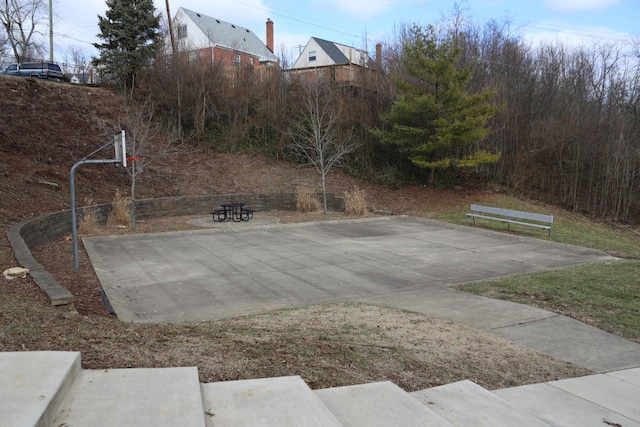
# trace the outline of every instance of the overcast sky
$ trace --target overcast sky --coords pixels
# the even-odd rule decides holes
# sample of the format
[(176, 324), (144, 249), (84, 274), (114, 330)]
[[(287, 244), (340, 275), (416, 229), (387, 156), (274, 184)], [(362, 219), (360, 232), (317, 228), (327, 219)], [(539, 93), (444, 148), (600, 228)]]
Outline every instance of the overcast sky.
[[(265, 42), (265, 23), (268, 17), (274, 21), (276, 54), (280, 55), (283, 49), (289, 57), (295, 59), (301, 46), (305, 45), (312, 36), (360, 48), (364, 47), (371, 51), (376, 42), (394, 38), (394, 29), (411, 24), (427, 25), (452, 14), (454, 7), (454, 0), (200, 0), (169, 0), (170, 11), (173, 16), (182, 7), (250, 29)], [(457, 2), (464, 15), (479, 24), (490, 20), (509, 21), (513, 30), (533, 40), (559, 39), (566, 42), (577, 43), (581, 41), (590, 44), (594, 41), (613, 41), (620, 38), (640, 37), (640, 0), (466, 0)], [(106, 14), (105, 0), (53, 0), (55, 61), (64, 61), (71, 45), (82, 48), (90, 55), (96, 55), (92, 43), (98, 42), (97, 16)], [(157, 10), (166, 16), (166, 0), (154, 0)]]

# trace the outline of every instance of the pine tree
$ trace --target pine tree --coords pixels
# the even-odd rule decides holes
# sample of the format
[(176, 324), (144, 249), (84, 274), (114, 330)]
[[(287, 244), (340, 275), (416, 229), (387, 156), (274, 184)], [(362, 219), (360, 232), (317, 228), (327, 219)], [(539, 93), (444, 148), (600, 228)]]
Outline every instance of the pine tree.
[(433, 183), (435, 171), (453, 166), (462, 167), (471, 167), (498, 161), (500, 155), (471, 147), (489, 134), (488, 121), (500, 108), (491, 102), (496, 92), (489, 90), (474, 94), (467, 93), (465, 86), (469, 82), (473, 68), (461, 64), (461, 38), (457, 35), (451, 35), (444, 40), (438, 40), (434, 27), (423, 28), (415, 26), (409, 30), (402, 47), (403, 64), (407, 76), (395, 80), (402, 94), (396, 99), (390, 112), (385, 118), (387, 128), (371, 130), (382, 142), (396, 145), (401, 152), (407, 153), (408, 158), (415, 166), (430, 169), (429, 184)]
[(106, 0), (108, 8), (104, 17), (98, 15), (100, 32), (97, 36), (104, 41), (93, 45), (100, 51), (100, 57), (93, 60), (95, 65), (102, 67), (101, 73), (121, 85), (126, 90), (133, 90), (137, 72), (153, 58), (159, 34), (160, 22), (160, 15), (156, 10), (153, 4), (153, 0)]

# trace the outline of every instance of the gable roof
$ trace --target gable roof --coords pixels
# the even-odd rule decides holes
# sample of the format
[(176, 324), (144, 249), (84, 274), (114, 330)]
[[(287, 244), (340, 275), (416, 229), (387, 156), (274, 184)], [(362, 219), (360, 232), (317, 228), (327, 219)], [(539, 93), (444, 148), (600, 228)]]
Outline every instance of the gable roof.
[[(367, 60), (365, 67), (374, 71), (382, 71), (376, 62), (371, 59), (366, 51), (337, 43), (325, 40), (315, 37), (311, 37), (310, 41), (313, 40), (329, 57), (333, 61), (335, 65), (347, 65), (352, 63), (354, 64), (361, 65), (344, 55), (344, 50), (354, 50), (354, 51), (366, 54)], [(341, 45), (344, 49), (339, 49)]]
[(200, 29), (210, 40), (211, 42), (221, 46), (255, 55), (270, 61), (277, 61), (276, 57), (259, 38), (258, 36), (249, 29), (214, 18), (202, 14), (185, 8), (181, 8), (184, 12)]
[(343, 52), (338, 48), (334, 42), (332, 42), (314, 37), (310, 38), (315, 41), (331, 59), (336, 65), (348, 64), (349, 60)]

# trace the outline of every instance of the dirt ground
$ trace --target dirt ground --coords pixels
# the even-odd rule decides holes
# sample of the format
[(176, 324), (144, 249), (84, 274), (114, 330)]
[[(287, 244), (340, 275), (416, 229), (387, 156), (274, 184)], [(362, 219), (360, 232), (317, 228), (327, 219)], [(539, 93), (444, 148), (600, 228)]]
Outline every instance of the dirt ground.
[[(83, 367), (97, 369), (124, 367), (198, 366), (202, 382), (281, 375), (300, 375), (316, 388), (390, 379), (409, 391), (469, 378), (488, 388), (497, 388), (583, 375), (588, 371), (481, 332), (446, 321), (384, 307), (343, 304), (280, 311), (259, 316), (190, 325), (125, 325), (109, 314), (100, 297), (100, 284), (83, 249), (80, 253), (80, 271), (73, 270), (71, 241), (63, 239), (33, 248), (34, 257), (75, 296), (75, 311), (67, 312), (51, 307), (40, 289), (29, 277), (10, 281), (0, 277), (0, 351), (69, 350), (82, 352)], [(6, 118), (0, 121), (0, 269), (17, 265), (5, 233), (10, 225), (33, 216), (70, 208), (69, 171), (73, 164), (105, 143), (117, 130), (118, 115), (124, 111), (120, 98), (105, 90), (0, 76), (0, 109)], [(138, 199), (181, 195), (295, 192), (298, 187), (318, 188), (317, 172), (263, 155), (208, 153), (186, 145), (148, 166), (139, 180), (136, 195)], [(329, 175), (328, 190), (338, 195), (357, 186), (365, 191), (368, 208), (377, 215), (404, 214), (428, 216), (428, 212), (478, 200), (482, 193), (426, 188), (418, 185), (395, 190), (362, 182), (338, 170)], [(112, 165), (82, 166), (76, 174), (77, 201), (111, 202), (117, 190), (127, 195), (129, 188), (128, 174)], [(138, 222), (138, 232), (191, 228), (186, 218)], [(276, 212), (268, 214), (284, 222), (325, 220), (325, 215)], [(125, 230), (102, 228), (95, 233), (129, 232)]]

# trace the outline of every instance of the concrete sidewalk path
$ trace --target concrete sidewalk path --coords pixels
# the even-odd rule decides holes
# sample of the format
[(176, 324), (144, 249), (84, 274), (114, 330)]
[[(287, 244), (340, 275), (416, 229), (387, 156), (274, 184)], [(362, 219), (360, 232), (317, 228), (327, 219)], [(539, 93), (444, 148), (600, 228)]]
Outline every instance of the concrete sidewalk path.
[(640, 345), (544, 310), (467, 294), (450, 289), (449, 285), (540, 271), (591, 262), (615, 262), (615, 258), (594, 250), (475, 228), (404, 216), (381, 218), (196, 230), (179, 232), (86, 238), (83, 242), (109, 300), (121, 320), (136, 322), (195, 322), (247, 315), (282, 308), (334, 302), (355, 301), (389, 305), (461, 322), (496, 334), (564, 360), (601, 372), (640, 366)]

